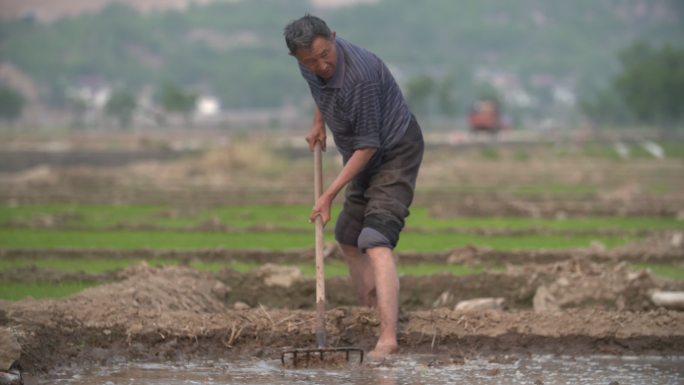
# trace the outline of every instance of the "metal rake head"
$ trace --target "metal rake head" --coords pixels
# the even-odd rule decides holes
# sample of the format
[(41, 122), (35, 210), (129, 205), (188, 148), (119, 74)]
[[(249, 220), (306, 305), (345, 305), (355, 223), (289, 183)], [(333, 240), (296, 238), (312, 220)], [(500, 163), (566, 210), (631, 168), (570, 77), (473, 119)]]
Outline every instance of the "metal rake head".
[(361, 348), (347, 347), (337, 347), (333, 348), (323, 348), (301, 349), (286, 350), (281, 353), (281, 361), (283, 366), (297, 367), (340, 366), (350, 363), (355, 363), (362, 364), (364, 357), (364, 352)]

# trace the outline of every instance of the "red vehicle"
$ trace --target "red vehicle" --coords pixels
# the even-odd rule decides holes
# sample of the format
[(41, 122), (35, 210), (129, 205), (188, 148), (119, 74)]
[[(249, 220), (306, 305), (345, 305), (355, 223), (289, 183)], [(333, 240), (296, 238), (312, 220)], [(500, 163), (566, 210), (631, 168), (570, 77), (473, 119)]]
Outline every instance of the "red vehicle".
[(471, 132), (477, 133), (482, 132), (494, 135), (496, 134), (504, 128), (502, 121), (500, 109), (498, 103), (492, 100), (481, 100), (474, 103), (470, 110), (468, 117), (468, 122)]

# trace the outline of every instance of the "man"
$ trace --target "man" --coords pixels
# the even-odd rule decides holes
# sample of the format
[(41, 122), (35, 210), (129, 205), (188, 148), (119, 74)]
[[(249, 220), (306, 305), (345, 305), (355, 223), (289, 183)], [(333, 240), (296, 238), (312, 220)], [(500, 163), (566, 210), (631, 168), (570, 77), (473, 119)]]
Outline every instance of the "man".
[(336, 36), (320, 18), (307, 15), (286, 25), (284, 36), (291, 55), (298, 60), (301, 73), (307, 82), (316, 106), (312, 126), (306, 138), (311, 151), (318, 142), (324, 150), (326, 143), (326, 124), (330, 130), (337, 148), (343, 157), (344, 167), (315, 203), (310, 216), (311, 221), (320, 216), (324, 224), (330, 220), (330, 210), (333, 199), (347, 184), (344, 205), (335, 226), (335, 237), (348, 263), (351, 279), (362, 305), (377, 307), (380, 323), (379, 338), (369, 357), (381, 358), (398, 351), (397, 330), (399, 283), (393, 253), (413, 198), (417, 174), (423, 155), (423, 140), (420, 127), (408, 108), (399, 88), (389, 70), (377, 56)]

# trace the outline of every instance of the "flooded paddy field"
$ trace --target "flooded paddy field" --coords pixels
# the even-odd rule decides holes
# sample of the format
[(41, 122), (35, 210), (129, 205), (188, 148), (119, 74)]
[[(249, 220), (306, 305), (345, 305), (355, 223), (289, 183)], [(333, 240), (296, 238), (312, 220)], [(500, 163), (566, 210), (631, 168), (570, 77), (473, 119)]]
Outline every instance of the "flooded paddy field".
[[(310, 159), (305, 149), (243, 142), (214, 142), (213, 146), (193, 147), (192, 156), (169, 154), (116, 161), (109, 152), (106, 162), (45, 164), (13, 159), (32, 168), (0, 171), (0, 288), (17, 287), (34, 296), (0, 300), (0, 330), (12, 343), (1, 356), (18, 358), (29, 384), (192, 384), (369, 383), (392, 384), (678, 384), (683, 382), (684, 314), (681, 308), (655, 303), (653, 293), (684, 291), (684, 157), (675, 148), (669, 157), (656, 159), (645, 154), (624, 160), (610, 155), (610, 145), (588, 151), (577, 143), (456, 148), (434, 145), (426, 154), (413, 216), (409, 220), (396, 258), (401, 269), (399, 354), (386, 361), (365, 363), (359, 368), (289, 370), (278, 363), (282, 349), (313, 347), (315, 281), (301, 266), (313, 262), (312, 237), (304, 219), (311, 195)], [(374, 310), (357, 306), (338, 251), (331, 242), (326, 246), (327, 264), (338, 271), (327, 278), (326, 327), (331, 345), (371, 349), (379, 326)], [(31, 294), (34, 286), (44, 286), (51, 292), (76, 282), (84, 285), (61, 296)], [(118, 142), (118, 151), (144, 151), (154, 140)], [(325, 158), (325, 178), (332, 178), (340, 164), (331, 152)], [(469, 310), (458, 308), (460, 302), (485, 298), (491, 306)], [(91, 144), (78, 142), (81, 153), (98, 157)], [(33, 154), (32, 143), (23, 143), (24, 154)]]
[(605, 384), (677, 385), (684, 381), (684, 357), (628, 356), (619, 357), (611, 356), (518, 356), (482, 357), (456, 361), (433, 355), (404, 355), (390, 361), (341, 368), (315, 369), (287, 369), (282, 367), (279, 361), (266, 361), (246, 360), (234, 362), (218, 361), (197, 362), (186, 364), (155, 364), (145, 363), (117, 365), (85, 369), (59, 370), (49, 382), (27, 380), (27, 384), (98, 385), (158, 384), (173, 385), (208, 384), (212, 385), (235, 384), (259, 385), (312, 384), (330, 385), (359, 384), (403, 385), (424, 384), (444, 385), (457, 383), (466, 385), (495, 384), (527, 385)]

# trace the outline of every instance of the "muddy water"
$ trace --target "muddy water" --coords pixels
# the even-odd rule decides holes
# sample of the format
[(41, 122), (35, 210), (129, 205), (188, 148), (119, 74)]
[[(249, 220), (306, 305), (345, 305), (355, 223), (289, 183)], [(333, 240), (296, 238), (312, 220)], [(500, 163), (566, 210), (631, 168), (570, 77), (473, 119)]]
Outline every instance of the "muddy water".
[(421, 355), (395, 357), (391, 362), (365, 364), (348, 368), (336, 369), (284, 369), (278, 360), (232, 362), (210, 361), (198, 362), (182, 365), (136, 363), (97, 368), (60, 371), (48, 379), (28, 379), (27, 384), (102, 385), (156, 384), (175, 385), (205, 384), (322, 384), (331, 385), (364, 384), (398, 385), (411, 384), (466, 384), (558, 385), (562, 384), (677, 385), (684, 384), (684, 356), (670, 357), (642, 356), (587, 356), (579, 357), (542, 355), (536, 356), (508, 356), (486, 357), (446, 362), (441, 357)]

